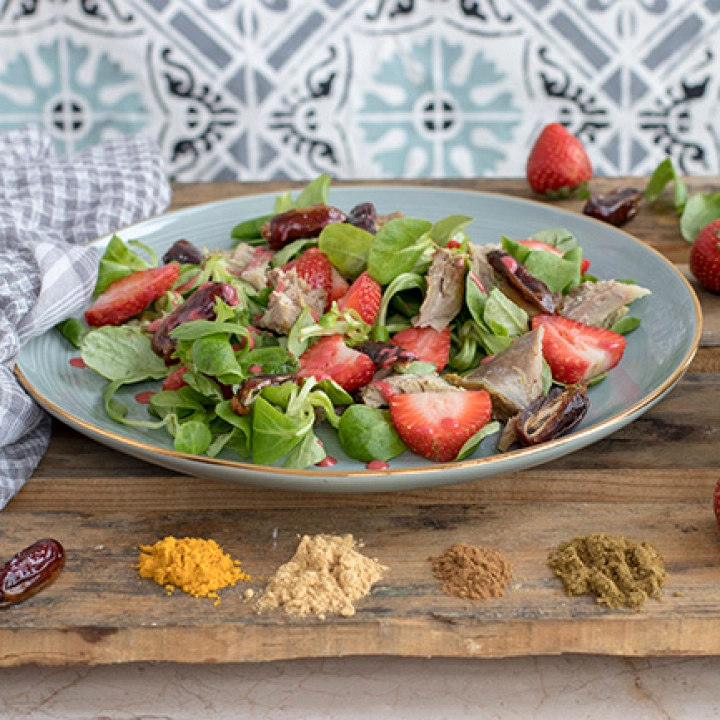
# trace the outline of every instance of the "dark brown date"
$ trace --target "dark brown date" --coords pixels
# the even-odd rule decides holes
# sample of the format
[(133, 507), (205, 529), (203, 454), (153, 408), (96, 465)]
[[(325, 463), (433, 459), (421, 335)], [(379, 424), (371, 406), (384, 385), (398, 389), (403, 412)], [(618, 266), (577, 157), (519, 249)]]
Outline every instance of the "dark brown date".
[(580, 386), (556, 387), (546, 396), (539, 398), (522, 411), (516, 425), (516, 434), (518, 439), (522, 444), (527, 446), (540, 444), (561, 436), (577, 425), (584, 418), (589, 406), (585, 385)]
[(151, 343), (153, 351), (165, 360), (166, 364), (173, 364), (172, 355), (177, 344), (175, 340), (170, 337), (170, 332), (181, 324), (193, 320), (215, 320), (215, 314), (214, 309), (217, 298), (221, 299), (227, 304), (233, 306), (238, 304), (239, 300), (236, 290), (230, 284), (217, 282), (207, 282), (200, 286), (184, 303), (168, 314), (154, 334)]
[(65, 551), (60, 543), (52, 539), (43, 539), (26, 548), (15, 555), (0, 569), (0, 607), (17, 604), (26, 600), (53, 582), (61, 572), (65, 563)]
[(374, 235), (376, 231), (377, 216), (375, 207), (373, 203), (367, 202), (359, 204), (352, 208), (348, 215), (347, 222)]
[(176, 262), (184, 264), (200, 265), (206, 257), (203, 251), (186, 239), (180, 239), (173, 244), (167, 251), (162, 259), (163, 263), (167, 264), (171, 262)]
[(388, 369), (397, 364), (408, 364), (419, 359), (414, 353), (388, 342), (378, 341), (367, 341), (354, 348), (358, 351), (361, 352), (369, 357), (378, 369)]
[(231, 403), (231, 408), (237, 415), (246, 415), (250, 413), (252, 409), (252, 404), (264, 388), (272, 386), (280, 386), (287, 382), (295, 380), (295, 376), (291, 374), (260, 374), (252, 377), (246, 380), (232, 398)]
[(322, 231), (327, 225), (347, 222), (347, 216), (340, 210), (334, 207), (323, 204), (316, 204), (305, 208), (293, 209), (274, 216), (260, 228), (262, 235), (272, 250), (279, 250), (295, 240), (318, 237)]
[(636, 188), (628, 187), (616, 189), (605, 195), (595, 195), (590, 197), (583, 209), (583, 213), (590, 216), (616, 226), (621, 226), (628, 222), (637, 215), (643, 200), (643, 193)]
[(560, 306), (561, 298), (550, 291), (546, 284), (531, 274), (523, 264), (518, 261), (505, 251), (493, 250), (487, 254), (488, 261), (494, 270), (510, 284), (528, 303), (544, 313), (555, 314)]

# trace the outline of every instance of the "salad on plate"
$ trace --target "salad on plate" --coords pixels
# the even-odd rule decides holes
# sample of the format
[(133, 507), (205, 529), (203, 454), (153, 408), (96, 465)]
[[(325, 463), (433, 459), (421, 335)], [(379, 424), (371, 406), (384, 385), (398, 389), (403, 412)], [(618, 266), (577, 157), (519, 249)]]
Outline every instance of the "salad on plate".
[[(280, 195), (268, 215), (242, 220), (230, 231), (236, 245), (229, 250), (200, 247), (180, 237), (161, 257), (141, 242), (111, 238), (100, 262), (95, 298), (81, 320), (69, 319), (59, 329), (79, 348), (83, 363), (107, 380), (102, 399), (107, 415), (119, 423), (168, 431), (177, 452), (215, 457), (224, 452), (259, 465), (280, 465), (287, 468), (332, 467), (334, 461), (315, 432), (321, 423), (333, 428), (346, 456), (378, 469), (406, 451), (440, 464), (470, 458), (484, 439), (494, 435), (498, 452), (540, 444), (569, 432), (584, 418), (590, 403), (588, 388), (610, 376), (623, 357), (628, 335), (641, 321), (629, 314), (630, 305), (650, 292), (628, 280), (596, 278), (576, 236), (564, 228), (545, 228), (525, 238), (500, 237), (495, 245), (475, 245), (467, 229), (474, 218), (454, 214), (434, 222), (397, 213), (381, 217), (370, 201), (345, 209), (328, 204), (330, 177), (323, 174), (296, 195)], [(157, 390), (142, 394), (148, 415), (139, 418), (116, 396), (121, 387), (153, 380)]]

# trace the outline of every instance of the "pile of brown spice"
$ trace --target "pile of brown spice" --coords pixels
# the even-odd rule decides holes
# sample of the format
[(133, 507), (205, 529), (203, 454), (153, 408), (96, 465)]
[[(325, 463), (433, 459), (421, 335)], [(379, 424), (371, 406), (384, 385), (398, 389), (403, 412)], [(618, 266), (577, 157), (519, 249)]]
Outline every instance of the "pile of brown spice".
[(242, 571), (240, 561), (234, 560), (212, 539), (166, 537), (152, 545), (140, 545), (140, 554), (137, 566), (141, 577), (153, 579), (157, 583), (164, 586), (170, 595), (177, 586), (187, 593), (196, 597), (207, 597), (216, 599), (215, 606), (221, 602), (217, 591), (240, 581), (251, 582), (251, 577)]
[(604, 533), (594, 533), (562, 543), (549, 554), (549, 564), (563, 583), (565, 592), (571, 596), (585, 594), (595, 595), (597, 603), (613, 608), (624, 607), (639, 609), (649, 597), (661, 600), (661, 589), (667, 580), (663, 560), (657, 550), (648, 542), (634, 542), (623, 536), (615, 536)]
[(441, 589), (448, 595), (469, 600), (480, 600), (502, 596), (512, 576), (512, 567), (502, 553), (489, 548), (462, 543), (456, 543), (440, 556), (431, 558), (434, 576), (443, 583)]
[(258, 604), (259, 611), (281, 607), (287, 614), (303, 616), (313, 614), (323, 620), (327, 614), (336, 614), (347, 617), (355, 614), (354, 602), (366, 595), (387, 569), (375, 560), (362, 555), (357, 549), (358, 545), (352, 535), (336, 536), (320, 534), (312, 536), (303, 536), (292, 559), (280, 567), (270, 580)]

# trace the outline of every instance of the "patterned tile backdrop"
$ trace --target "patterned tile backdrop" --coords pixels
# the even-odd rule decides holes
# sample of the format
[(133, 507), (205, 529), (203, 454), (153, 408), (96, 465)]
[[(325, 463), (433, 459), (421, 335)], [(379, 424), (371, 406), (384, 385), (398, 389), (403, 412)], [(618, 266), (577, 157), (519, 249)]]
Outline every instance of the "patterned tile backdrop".
[(557, 119), (584, 141), (598, 174), (647, 174), (667, 155), (686, 173), (720, 173), (720, 63), (715, 56), (720, 39), (720, 0), (0, 0), (0, 130), (37, 122), (53, 133), (60, 151), (72, 151), (119, 133), (144, 132), (158, 139), (172, 177), (179, 180), (309, 178), (326, 171), (339, 178), (521, 176), (529, 148), (541, 125)]

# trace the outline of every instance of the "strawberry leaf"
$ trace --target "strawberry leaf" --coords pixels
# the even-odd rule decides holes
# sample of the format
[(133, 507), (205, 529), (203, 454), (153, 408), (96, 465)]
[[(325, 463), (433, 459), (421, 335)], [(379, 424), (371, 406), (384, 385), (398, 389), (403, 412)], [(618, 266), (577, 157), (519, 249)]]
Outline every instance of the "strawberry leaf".
[(700, 193), (692, 196), (686, 204), (680, 220), (680, 227), (683, 238), (691, 243), (694, 242), (697, 236), (704, 227), (714, 220), (720, 218), (720, 191), (706, 194)]
[(667, 158), (658, 165), (650, 179), (646, 188), (645, 197), (648, 202), (654, 202), (663, 192), (668, 183), (674, 182), (674, 202), (676, 210), (680, 215), (683, 211), (687, 202), (688, 194), (687, 188), (684, 182), (678, 174), (670, 158)]

